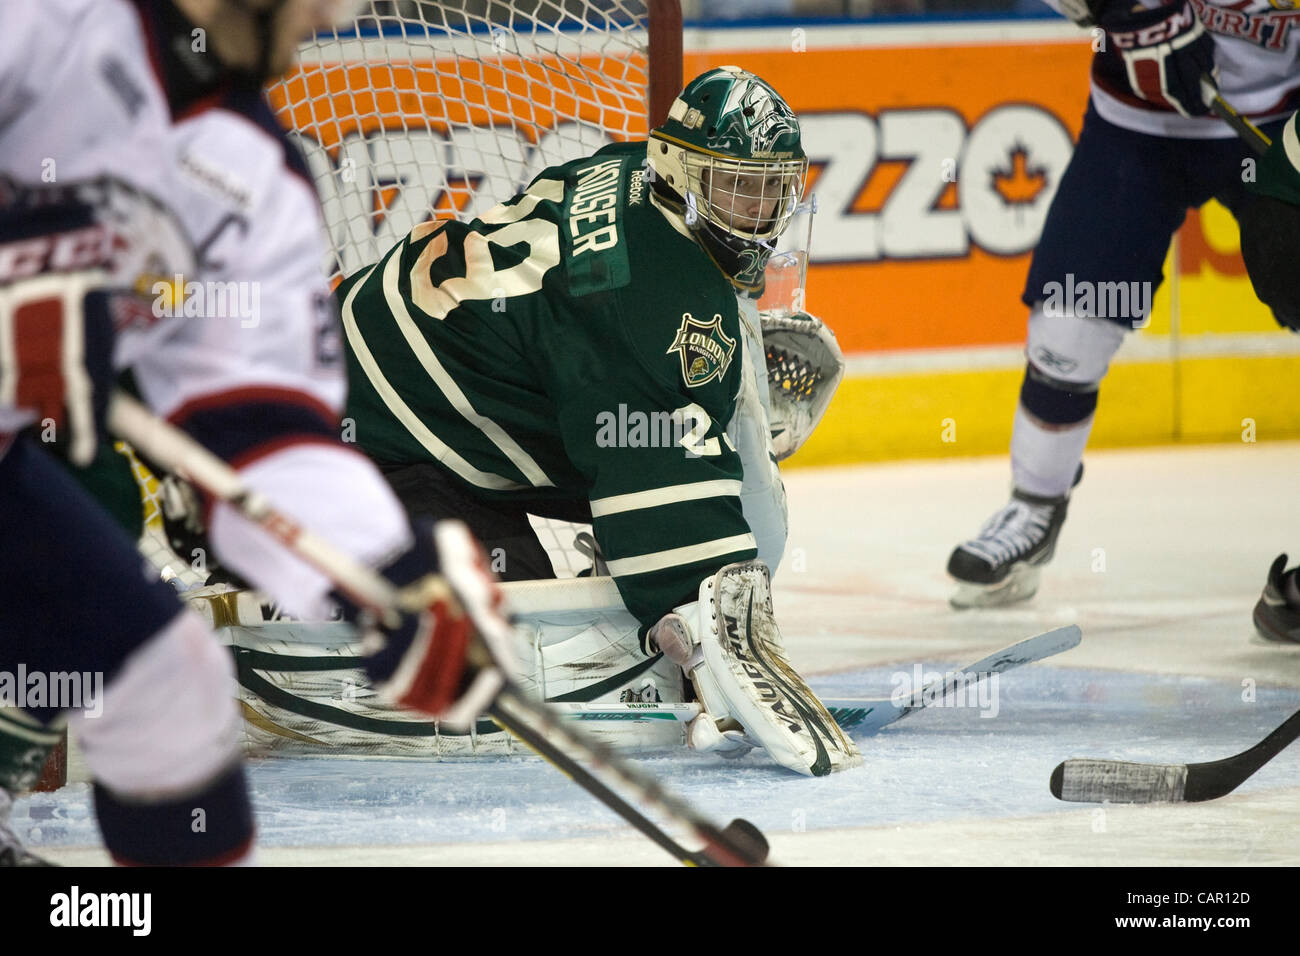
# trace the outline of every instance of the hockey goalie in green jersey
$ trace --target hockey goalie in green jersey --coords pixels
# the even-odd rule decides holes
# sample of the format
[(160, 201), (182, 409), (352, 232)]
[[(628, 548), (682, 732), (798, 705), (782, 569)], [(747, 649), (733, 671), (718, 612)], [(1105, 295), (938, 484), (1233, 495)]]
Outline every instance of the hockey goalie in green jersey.
[(555, 576), (527, 515), (591, 522), (602, 573), (610, 575), (629, 613), (627, 652), (672, 667), (678, 688), (653, 687), (651, 700), (694, 695), (703, 710), (686, 735), (695, 748), (734, 754), (759, 745), (786, 767), (817, 776), (858, 763), (857, 751), (789, 663), (772, 612), (768, 576), (780, 561), (786, 534), (785, 500), (769, 429), (767, 361), (757, 304), (769, 255), (801, 202), (807, 166), (797, 117), (769, 84), (737, 67), (722, 67), (692, 80), (647, 142), (619, 143), (539, 174), (523, 192), (469, 223), (438, 219), (420, 225), (372, 266), (346, 279), (336, 290), (344, 327), (349, 379), (348, 409), (357, 444), (378, 464), (408, 510), (419, 517), (460, 517), (502, 562), (496, 567), (507, 581)]

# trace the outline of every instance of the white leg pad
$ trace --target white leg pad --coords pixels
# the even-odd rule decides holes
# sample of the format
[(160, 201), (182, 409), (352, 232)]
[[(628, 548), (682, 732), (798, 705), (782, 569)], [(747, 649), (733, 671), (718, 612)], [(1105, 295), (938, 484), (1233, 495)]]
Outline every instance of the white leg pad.
[[(241, 689), (248, 745), (257, 752), (306, 753), (332, 752), (413, 756), (444, 759), (527, 752), (505, 732), (459, 732), (435, 723), (436, 734), (423, 736), (388, 734), (379, 729), (383, 722), (430, 722), (416, 714), (397, 710), (380, 702), (358, 665), (359, 647), (348, 627), (275, 623), (226, 630), (236, 645), (281, 656), (338, 656), (339, 669), (324, 671), (257, 669), (256, 674), (292, 696), (375, 721), (376, 731), (358, 730), (273, 705), (246, 689)], [(584, 578), (504, 584), (508, 604), (518, 612), (514, 652), (520, 684), (535, 695), (551, 698), (568, 696), (584, 702), (680, 703), (685, 698), (681, 667), (666, 657), (649, 661), (639, 648), (637, 619), (624, 608), (612, 578)], [(625, 719), (614, 721), (585, 721), (582, 727), (623, 752), (682, 746), (686, 727), (678, 721)]]
[(819, 776), (861, 765), (861, 754), (789, 662), (773, 613), (767, 568), (759, 561), (731, 564), (701, 583), (698, 601), (675, 609), (687, 622), (701, 652), (701, 663), (692, 663), (691, 676), (706, 712), (696, 719), (712, 719), (724, 734), (734, 723), (781, 765), (805, 775)]

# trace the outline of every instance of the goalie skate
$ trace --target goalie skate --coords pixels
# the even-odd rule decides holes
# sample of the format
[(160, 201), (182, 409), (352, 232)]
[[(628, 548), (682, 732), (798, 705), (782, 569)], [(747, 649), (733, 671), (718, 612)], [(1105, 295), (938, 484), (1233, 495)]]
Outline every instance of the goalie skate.
[(1067, 511), (1068, 495), (1052, 498), (1036, 496), (1016, 489), (1008, 503), (987, 521), (977, 536), (956, 548), (949, 559), (947, 571), (958, 583), (958, 590), (949, 600), (955, 609), (1001, 606), (1028, 600), (1037, 592), (1042, 567), (1050, 561)]

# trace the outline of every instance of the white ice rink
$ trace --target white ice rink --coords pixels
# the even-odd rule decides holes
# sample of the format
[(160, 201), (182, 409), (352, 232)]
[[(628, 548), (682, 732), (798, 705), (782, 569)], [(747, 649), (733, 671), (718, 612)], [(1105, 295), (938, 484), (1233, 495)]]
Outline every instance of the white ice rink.
[[(1250, 616), (1271, 560), (1284, 549), (1300, 558), (1300, 442), (1092, 453), (1038, 597), (1016, 610), (956, 613), (947, 607), (946, 556), (1007, 497), (1008, 465), (1004, 458), (799, 471), (788, 474), (792, 527), (785, 566), (776, 578), (776, 611), (794, 661), (827, 697), (887, 696), (898, 672), (957, 667), (1021, 638), (1063, 623), (1079, 623), (1084, 635), (1080, 648), (1001, 677), (994, 716), (952, 707), (918, 713), (872, 737), (858, 737), (865, 767), (824, 779), (797, 778), (755, 754), (734, 763), (680, 752), (639, 761), (714, 818), (747, 817), (767, 833), (775, 861), (793, 864), (1300, 864), (1300, 743), (1285, 751), (1229, 797), (1198, 805), (1110, 807), (1060, 803), (1047, 792), (1050, 770), (1070, 755), (1179, 763), (1215, 759), (1246, 749), (1300, 706), (1300, 645), (1281, 647), (1253, 640)], [(323, 759), (265, 760), (250, 766), (264, 863), (305, 865), (672, 864), (672, 860), (536, 758), (451, 763)], [(61, 863), (102, 863), (85, 782), (18, 802), (14, 823), (37, 851)]]

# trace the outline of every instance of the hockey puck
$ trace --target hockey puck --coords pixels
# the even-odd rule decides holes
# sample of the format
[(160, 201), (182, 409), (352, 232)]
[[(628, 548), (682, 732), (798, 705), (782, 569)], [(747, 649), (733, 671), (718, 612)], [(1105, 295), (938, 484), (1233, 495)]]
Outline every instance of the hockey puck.
[(1049, 785), (1050, 791), (1055, 798), (1062, 799), (1064, 770), (1065, 765), (1061, 762), (1053, 771), (1051, 775)]
[(765, 864), (769, 855), (769, 845), (764, 835), (753, 823), (737, 817), (722, 829), (722, 834), (731, 842), (745, 851), (748, 856), (757, 864)]

